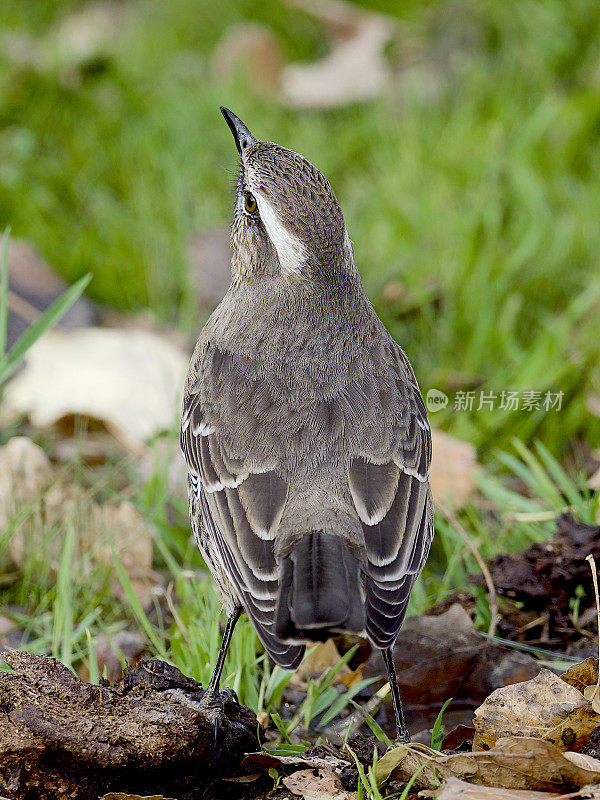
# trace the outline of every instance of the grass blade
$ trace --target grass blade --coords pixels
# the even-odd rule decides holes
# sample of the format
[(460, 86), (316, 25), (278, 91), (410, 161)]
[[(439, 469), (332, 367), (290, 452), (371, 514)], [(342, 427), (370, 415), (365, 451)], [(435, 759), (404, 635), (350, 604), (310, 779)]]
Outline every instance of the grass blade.
[(6, 228), (2, 242), (2, 248), (0, 256), (0, 359), (4, 357), (6, 349), (8, 322), (8, 246), (10, 234), (10, 228)]
[(80, 296), (91, 279), (89, 273), (68, 289), (42, 314), (40, 318), (27, 329), (19, 338), (8, 354), (4, 355), (0, 361), (0, 385), (6, 381), (18, 366), (28, 350), (35, 342), (61, 318)]

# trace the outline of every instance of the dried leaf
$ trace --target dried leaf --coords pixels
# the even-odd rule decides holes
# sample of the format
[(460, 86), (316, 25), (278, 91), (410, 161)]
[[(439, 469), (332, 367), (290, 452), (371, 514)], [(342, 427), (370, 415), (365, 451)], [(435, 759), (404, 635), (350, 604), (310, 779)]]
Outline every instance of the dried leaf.
[(474, 749), (488, 749), (494, 746), (497, 739), (509, 736), (537, 737), (553, 743), (561, 749), (572, 746), (577, 740), (587, 737), (600, 723), (600, 718), (590, 704), (580, 692), (547, 669), (542, 669), (535, 678), (494, 691), (475, 712), (474, 723), (475, 730)]
[(477, 468), (476, 451), (472, 444), (457, 439), (438, 429), (432, 429), (432, 448), (433, 456), (430, 474), (430, 481), (433, 495), (435, 500), (448, 503), (454, 507), (462, 507), (475, 492), (476, 486), (473, 476)]
[(274, 767), (276, 768), (283, 767), (289, 772), (300, 769), (326, 769), (333, 770), (342, 768), (348, 766), (348, 761), (331, 756), (315, 756), (304, 754), (300, 754), (292, 756), (281, 756), (265, 751), (247, 754), (241, 765), (250, 769), (258, 769), (266, 771)]
[(586, 687), (583, 693), (585, 698), (591, 703), (592, 707), (596, 714), (600, 714), (600, 694), (596, 685)]
[[(113, 565), (112, 547), (121, 561), (141, 602), (146, 601), (156, 581), (152, 570), (153, 546), (151, 534), (141, 514), (130, 502), (113, 499), (100, 504), (74, 482), (56, 474), (42, 449), (25, 437), (15, 437), (0, 449), (0, 529), (7, 529), (11, 523), (15, 525), (9, 544), (10, 556), (17, 565), (38, 558), (57, 570), (63, 545), (62, 533), (66, 524), (71, 523), (75, 531), (74, 562), (77, 566), (77, 578), (84, 581), (91, 575), (94, 565)], [(122, 585), (115, 578), (113, 590), (117, 596), (122, 596)], [(49, 536), (47, 531), (54, 531), (55, 535)]]
[(581, 753), (568, 751), (563, 754), (564, 756), (573, 763), (585, 769), (591, 770), (600, 771), (600, 759)]
[(104, 795), (98, 800), (177, 800), (174, 798), (170, 798), (162, 795), (142, 796), (135, 794), (116, 792), (111, 792)]
[[(478, 786), (450, 777), (439, 790), (427, 795), (438, 800), (559, 800), (562, 796), (555, 793), (550, 793), (526, 790), (509, 790), (502, 788)], [(577, 793), (568, 795), (573, 800), (583, 795)], [(592, 797), (586, 788), (585, 798)]]
[[(481, 785), (511, 789), (546, 791), (580, 788), (590, 783), (600, 782), (600, 769), (588, 769), (572, 762), (549, 741), (527, 737), (509, 737), (498, 739), (493, 750), (443, 755), (422, 746), (415, 745), (399, 747), (398, 764), (386, 775), (405, 782), (421, 768), (415, 782), (420, 787), (433, 788), (439, 785), (439, 781), (454, 777)], [(378, 766), (378, 781), (385, 782), (380, 770), (383, 761), (386, 773), (394, 758), (394, 751), (389, 751), (381, 760)]]
[[(332, 639), (328, 639), (326, 642), (320, 643), (308, 650), (297, 671), (292, 677), (290, 685), (305, 688), (306, 682), (309, 678), (317, 678), (330, 669), (334, 667), (339, 663), (341, 656), (335, 644)], [(347, 676), (351, 674), (350, 668), (345, 664), (340, 670), (336, 678), (338, 682), (342, 680), (342, 676)]]
[[(402, 697), (408, 707), (421, 707), (425, 704), (440, 706), (448, 697), (466, 698), (471, 702), (481, 703), (495, 688), (532, 677), (539, 672), (539, 663), (526, 654), (507, 654), (505, 649), (487, 640), (475, 629), (470, 616), (460, 604), (454, 603), (442, 614), (410, 617), (404, 623), (393, 650), (394, 659)], [(385, 675), (385, 668), (380, 651), (374, 650), (363, 670), (366, 677)], [(471, 722), (471, 714), (460, 721)]]
[(94, 328), (83, 328), (67, 332), (50, 331), (34, 344), (27, 354), (25, 367), (6, 387), (3, 406), (3, 419), (10, 419), (27, 414), (33, 425), (42, 428), (54, 425), (63, 418), (78, 415), (101, 421), (126, 447), (139, 451), (140, 444), (160, 432), (172, 428), (179, 404), (179, 396), (187, 368), (188, 357), (169, 341), (155, 333), (133, 329), (125, 330)]
[(583, 694), (585, 689), (591, 686), (595, 686), (598, 676), (598, 659), (592, 656), (586, 659), (573, 665), (564, 673), (560, 676), (562, 680), (579, 691)]
[(328, 108), (371, 99), (379, 95), (392, 80), (392, 72), (384, 54), (385, 47), (394, 36), (396, 28), (395, 22), (392, 18), (373, 12), (367, 12), (341, 0), (293, 0), (295, 5), (312, 14), (336, 29), (330, 52), (323, 59), (311, 64), (291, 64), (284, 67), (281, 76), (282, 94), (289, 105), (298, 108)]
[(300, 770), (283, 779), (283, 784), (295, 795), (307, 800), (350, 800), (350, 795), (342, 786), (336, 773), (327, 768)]

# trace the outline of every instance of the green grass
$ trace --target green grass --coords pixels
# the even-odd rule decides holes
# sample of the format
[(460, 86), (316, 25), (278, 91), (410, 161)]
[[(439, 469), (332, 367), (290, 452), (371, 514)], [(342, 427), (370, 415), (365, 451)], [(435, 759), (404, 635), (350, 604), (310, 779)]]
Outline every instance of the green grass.
[[(599, 251), (600, 151), (596, 48), (600, 39), (600, 12), (593, 0), (550, 1), (462, 3), (451, 13), (443, 2), (402, 6), (406, 33), (395, 47), (401, 55), (411, 42), (424, 66), (399, 79), (402, 88), (372, 103), (319, 113), (295, 112), (249, 90), (243, 73), (229, 84), (212, 80), (208, 64), (212, 48), (230, 24), (249, 18), (274, 26), (288, 59), (317, 58), (325, 49), (318, 22), (277, 2), (220, 5), (218, 14), (207, 4), (145, 0), (126, 12), (126, 21), (91, 63), (72, 63), (65, 54), (26, 67), (0, 55), (0, 218), (10, 223), (15, 235), (30, 239), (69, 280), (92, 272), (91, 296), (127, 309), (151, 308), (159, 317), (196, 332), (199, 320), (184, 251), (193, 230), (229, 224), (236, 153), (217, 106), (226, 102), (260, 135), (300, 150), (328, 175), (342, 204), (362, 275), (379, 312), (414, 362), (423, 387), (453, 391), (464, 386), (487, 390), (563, 390), (566, 396), (561, 414), (503, 412), (439, 413), (437, 423), (476, 443), (484, 460), (491, 445), (506, 447), (511, 437), (542, 439), (554, 454), (563, 455), (575, 435), (598, 439), (600, 423), (584, 411), (585, 392), (599, 386), (597, 320), (600, 305)], [(12, 0), (4, 4), (5, 29), (14, 35), (34, 30), (40, 42), (52, 41), (53, 25), (78, 3), (42, 4)], [(382, 290), (389, 281), (402, 282), (402, 298), (386, 303)]]
[[(586, 479), (573, 456), (599, 444), (600, 422), (585, 409), (586, 395), (600, 391), (598, 320), (600, 309), (600, 83), (597, 54), (600, 43), (600, 11), (594, 0), (526, 0), (515, 5), (492, 0), (401, 4), (403, 31), (389, 58), (413, 65), (400, 74), (397, 87), (373, 102), (322, 112), (296, 112), (253, 90), (243, 72), (228, 82), (213, 79), (209, 54), (230, 24), (250, 18), (273, 27), (289, 60), (315, 59), (327, 51), (319, 22), (279, 2), (207, 3), (149, 0), (125, 5), (125, 21), (92, 59), (80, 63), (56, 45), (56, 25), (82, 3), (5, 0), (0, 11), (0, 37), (32, 36), (29, 63), (18, 62), (0, 45), (0, 226), (30, 241), (71, 282), (93, 275), (87, 290), (92, 298), (132, 312), (148, 308), (160, 319), (194, 335), (201, 323), (185, 250), (193, 231), (229, 226), (237, 157), (217, 107), (229, 105), (257, 135), (299, 150), (328, 176), (341, 202), (363, 280), (379, 314), (409, 355), (424, 391), (435, 387), (450, 395), (449, 407), (432, 415), (433, 423), (475, 444), (485, 468), (478, 478), (479, 494), (460, 519), (484, 558), (548, 538), (556, 515), (568, 507), (587, 523), (597, 519), (599, 496), (585, 489)], [(188, 531), (184, 502), (170, 496), (165, 455), (145, 484), (117, 463), (98, 476), (82, 468), (73, 475), (113, 496), (126, 474), (154, 538), (156, 567), (165, 577), (165, 593), (150, 610), (141, 607), (117, 558), (112, 569), (120, 577), (124, 600), (111, 596), (108, 576), (69, 557), (74, 534), (70, 522), (46, 534), (65, 543), (57, 564), (31, 556), (17, 572), (7, 572), (1, 601), (29, 636), (28, 649), (56, 655), (75, 669), (86, 663), (93, 679), (99, 677), (92, 646), (99, 632), (111, 637), (127, 625), (141, 630), (151, 651), (206, 684), (216, 656), (223, 619), (218, 598)], [(223, 675), (244, 702), (275, 713), (289, 675), (268, 665), (249, 621), (239, 622)], [(441, 515), (427, 570), (413, 590), (410, 612), (419, 612), (466, 584), (478, 566), (453, 527)], [(564, 391), (561, 411), (453, 410), (456, 391)], [(326, 678), (312, 685), (298, 720), (309, 727), (329, 703), (352, 705)], [(485, 592), (477, 590), (477, 623), (485, 631), (490, 618)], [(376, 0), (368, 5), (396, 14), (399, 4)], [(0, 345), (4, 342), (5, 302), (0, 303)], [(0, 538), (4, 552), (15, 522)], [(364, 773), (365, 792), (374, 776)], [(513, 490), (515, 477), (527, 491)]]

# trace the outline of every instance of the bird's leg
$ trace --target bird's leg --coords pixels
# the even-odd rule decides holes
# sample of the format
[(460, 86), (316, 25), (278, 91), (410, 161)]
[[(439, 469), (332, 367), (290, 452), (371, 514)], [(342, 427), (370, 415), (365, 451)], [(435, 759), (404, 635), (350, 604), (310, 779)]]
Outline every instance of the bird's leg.
[(219, 691), (220, 680), (227, 652), (236, 623), (240, 616), (242, 609), (238, 606), (228, 618), (214, 670), (209, 683), (200, 700), (193, 700), (180, 690), (169, 690), (181, 703), (196, 710), (200, 711), (214, 723), (214, 748), (217, 753), (218, 746), (219, 730), (223, 723), (224, 717), (224, 706), (226, 701), (232, 698), (239, 703), (236, 695), (230, 688), (221, 693)]
[(405, 722), (395, 666), (391, 647), (382, 650), (382, 654), (387, 672), (388, 680), (391, 690), (395, 714), (396, 728), (396, 742), (401, 743), (411, 743), (411, 738)]
[(219, 688), (221, 676), (225, 661), (226, 656), (235, 626), (240, 616), (242, 610), (241, 607), (237, 607), (230, 616), (228, 616), (226, 625), (218, 655), (216, 663), (209, 683), (202, 700), (208, 703), (219, 697)]

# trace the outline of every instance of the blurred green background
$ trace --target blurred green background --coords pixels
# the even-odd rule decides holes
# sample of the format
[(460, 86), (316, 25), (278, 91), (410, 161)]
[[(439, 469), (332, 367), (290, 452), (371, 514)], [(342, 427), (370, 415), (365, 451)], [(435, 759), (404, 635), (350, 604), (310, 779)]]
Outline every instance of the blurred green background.
[(434, 387), (451, 394), (465, 389), (565, 391), (562, 413), (484, 411), (454, 414), (452, 401), (435, 422), (476, 443), (484, 461), (491, 446), (504, 447), (512, 436), (541, 438), (556, 455), (565, 455), (578, 439), (597, 444), (600, 425), (585, 409), (585, 395), (598, 390), (600, 283), (600, 10), (595, 0), (527, 0), (517, 3), (471, 0), (361, 4), (391, 16), (397, 26), (384, 54), (395, 78), (375, 99), (322, 110), (292, 110), (267, 78), (258, 79), (256, 60), (235, 38), (224, 45), (223, 38), (243, 24), (264, 25), (285, 63), (318, 60), (331, 48), (326, 24), (308, 12), (280, 2), (197, 2), (185, 0), (84, 4), (72, 1), (4, 0), (1, 11), (0, 84), (0, 223), (34, 244), (48, 261), (70, 281), (92, 271), (89, 296), (126, 310), (152, 309), (158, 318), (192, 333), (201, 325), (185, 252), (193, 232), (229, 224), (236, 151), (217, 107), (230, 106), (257, 135), (299, 150), (328, 176), (342, 205), (363, 279), (379, 313), (409, 354), (424, 389)]

